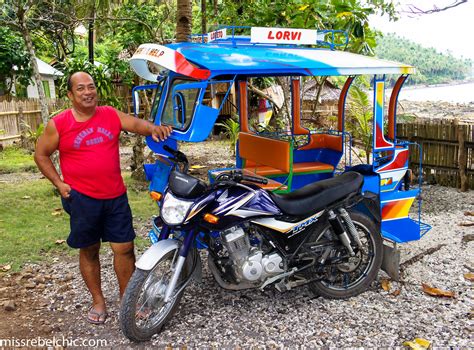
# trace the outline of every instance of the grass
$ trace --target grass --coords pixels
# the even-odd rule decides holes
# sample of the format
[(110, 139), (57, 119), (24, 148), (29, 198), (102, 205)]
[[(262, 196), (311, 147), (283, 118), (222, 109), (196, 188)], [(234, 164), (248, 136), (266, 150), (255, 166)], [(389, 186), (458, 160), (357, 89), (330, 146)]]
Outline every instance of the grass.
[(0, 154), (0, 174), (19, 172), (26, 171), (37, 171), (36, 163), (35, 165), (32, 154), (24, 149), (15, 147), (6, 147)]
[[(69, 248), (66, 243), (56, 244), (56, 241), (66, 239), (69, 232), (69, 217), (62, 209), (60, 197), (54, 193), (53, 187), (47, 179), (26, 181), (22, 183), (0, 183), (0, 265), (11, 264), (13, 272), (19, 269), (27, 262), (40, 262), (51, 258), (57, 255), (66, 253), (77, 254), (75, 250)], [(124, 174), (129, 191), (128, 195), (134, 218), (134, 222), (140, 225), (147, 223), (151, 216), (156, 213), (156, 206), (149, 197), (146, 191), (132, 189), (136, 187), (133, 181), (129, 178), (128, 174)], [(148, 244), (148, 240), (137, 236), (136, 245), (142, 247)]]

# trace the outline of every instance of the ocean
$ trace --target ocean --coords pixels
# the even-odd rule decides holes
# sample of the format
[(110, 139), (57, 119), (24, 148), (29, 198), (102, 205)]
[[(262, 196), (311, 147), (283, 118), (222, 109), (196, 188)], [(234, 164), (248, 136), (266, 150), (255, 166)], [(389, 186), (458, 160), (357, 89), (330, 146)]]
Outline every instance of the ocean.
[(457, 103), (465, 103), (474, 102), (474, 83), (468, 83), (464, 84), (450, 85), (433, 87), (411, 88), (406, 86), (402, 89), (399, 96), (399, 100), (420, 101), (443, 101)]

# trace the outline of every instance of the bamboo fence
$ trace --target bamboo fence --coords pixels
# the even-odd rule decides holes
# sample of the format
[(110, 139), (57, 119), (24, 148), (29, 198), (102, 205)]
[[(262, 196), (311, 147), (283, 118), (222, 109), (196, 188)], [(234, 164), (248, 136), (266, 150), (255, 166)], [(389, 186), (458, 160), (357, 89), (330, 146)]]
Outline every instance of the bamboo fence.
[[(8, 100), (0, 101), (0, 143), (4, 145), (8, 145), (13, 143), (21, 138), (22, 133), (29, 128), (35, 131), (42, 122), (39, 101), (36, 99), (26, 99), (24, 100)], [(50, 114), (67, 106), (66, 102), (62, 100), (48, 100), (48, 108)]]
[[(474, 189), (474, 124), (461, 124), (456, 120), (441, 120), (425, 120), (421, 122), (397, 124), (397, 138), (412, 141), (418, 143), (422, 148), (422, 171), (424, 180), (430, 183), (459, 188), (464, 191), (468, 189)], [(417, 146), (412, 145), (410, 155), (410, 166), (416, 175), (419, 173), (420, 152)]]

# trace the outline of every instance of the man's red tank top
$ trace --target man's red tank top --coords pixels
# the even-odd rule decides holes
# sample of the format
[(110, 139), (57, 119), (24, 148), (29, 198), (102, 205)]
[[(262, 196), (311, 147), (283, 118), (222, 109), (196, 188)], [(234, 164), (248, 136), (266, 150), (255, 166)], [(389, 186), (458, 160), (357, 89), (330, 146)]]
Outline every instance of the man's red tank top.
[(98, 106), (93, 116), (85, 122), (76, 121), (70, 108), (53, 118), (59, 135), (59, 151), (60, 165), (64, 181), (77, 191), (91, 197), (98, 199), (108, 199), (115, 198), (123, 194), (126, 190), (121, 174), (119, 152), (119, 137), (121, 130), (121, 124), (118, 114), (112, 107), (104, 106)]

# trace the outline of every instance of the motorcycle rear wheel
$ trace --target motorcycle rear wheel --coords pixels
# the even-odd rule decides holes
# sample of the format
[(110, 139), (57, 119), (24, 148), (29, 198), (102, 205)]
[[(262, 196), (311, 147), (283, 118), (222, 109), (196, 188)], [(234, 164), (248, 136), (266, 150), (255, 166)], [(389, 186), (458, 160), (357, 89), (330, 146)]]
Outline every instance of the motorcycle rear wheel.
[(149, 271), (138, 269), (135, 270), (128, 284), (122, 300), (119, 318), (122, 331), (126, 337), (133, 341), (138, 342), (147, 341), (155, 334), (159, 333), (164, 325), (176, 311), (184, 290), (179, 291), (180, 288), (185, 281), (188, 273), (185, 263), (177, 284), (176, 290), (180, 293), (171, 296), (171, 300), (166, 303), (163, 302), (164, 295), (178, 257), (178, 250), (177, 249), (168, 253), (156, 263), (156, 265)]
[[(324, 276), (322, 280), (309, 283), (309, 289), (316, 295), (331, 299), (346, 299), (357, 295), (367, 290), (377, 275), (382, 263), (383, 251), (383, 243), (381, 235), (378, 231), (376, 225), (370, 218), (363, 214), (358, 212), (349, 212), (351, 218), (359, 234), (362, 245), (362, 249), (358, 250), (355, 256), (350, 258), (347, 262), (324, 267)], [(326, 237), (331, 236), (335, 240), (337, 239), (329, 225), (321, 229), (314, 232), (310, 240), (321, 236), (322, 232)], [(307, 278), (311, 278), (316, 273), (322, 274), (320, 270), (316, 272), (317, 267), (308, 270)]]

